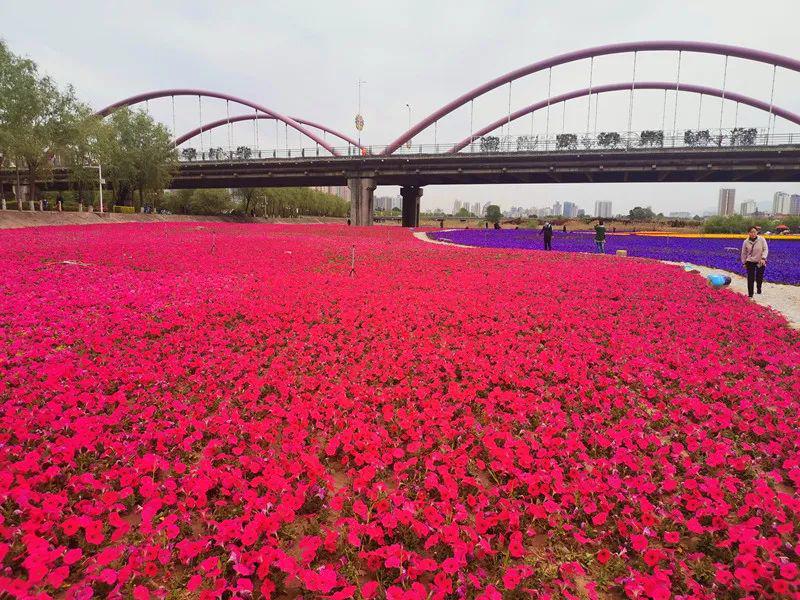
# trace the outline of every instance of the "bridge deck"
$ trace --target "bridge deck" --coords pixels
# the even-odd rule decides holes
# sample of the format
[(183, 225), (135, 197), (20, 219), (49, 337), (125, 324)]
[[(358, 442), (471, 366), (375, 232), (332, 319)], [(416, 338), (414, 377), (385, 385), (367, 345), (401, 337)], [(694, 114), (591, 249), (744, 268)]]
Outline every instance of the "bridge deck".
[[(499, 183), (737, 182), (800, 181), (800, 145), (785, 146), (718, 148), (678, 148), (549, 152), (432, 154), (376, 156), (318, 157), (209, 162), (182, 162), (170, 188), (191, 188), (267, 187), (344, 185), (350, 177), (373, 177), (378, 185), (488, 184)], [(68, 175), (65, 170), (56, 169), (50, 182), (41, 182), (46, 189), (65, 189)], [(7, 184), (13, 175), (6, 170), (4, 177)]]

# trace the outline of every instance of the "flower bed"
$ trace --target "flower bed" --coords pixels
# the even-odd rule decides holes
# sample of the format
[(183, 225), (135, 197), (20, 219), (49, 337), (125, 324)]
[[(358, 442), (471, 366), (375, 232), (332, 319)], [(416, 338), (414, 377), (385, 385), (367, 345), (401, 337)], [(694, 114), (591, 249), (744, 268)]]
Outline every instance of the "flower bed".
[[(398, 228), (164, 224), (130, 224), (0, 231), (0, 453), (0, 596), (87, 598), (241, 597), (370, 598), (690, 597), (717, 598), (797, 593), (800, 462), (800, 338), (778, 316), (735, 294), (714, 292), (700, 279), (670, 265), (564, 253), (482, 252), (422, 243)], [(355, 277), (348, 276), (355, 247)]]
[[(608, 234), (606, 240), (606, 253), (613, 253), (618, 249), (624, 249), (632, 256), (679, 262), (686, 262), (746, 274), (739, 260), (743, 236), (737, 239), (672, 237), (662, 236), (618, 234)], [(467, 229), (463, 230), (434, 231), (428, 234), (434, 239), (466, 245), (499, 248), (543, 249), (543, 242), (538, 230), (496, 230)], [(778, 283), (800, 285), (800, 240), (768, 240), (770, 252), (768, 266), (765, 272), (765, 280)], [(553, 251), (593, 252), (595, 248), (593, 232), (564, 232), (556, 231), (553, 240)]]

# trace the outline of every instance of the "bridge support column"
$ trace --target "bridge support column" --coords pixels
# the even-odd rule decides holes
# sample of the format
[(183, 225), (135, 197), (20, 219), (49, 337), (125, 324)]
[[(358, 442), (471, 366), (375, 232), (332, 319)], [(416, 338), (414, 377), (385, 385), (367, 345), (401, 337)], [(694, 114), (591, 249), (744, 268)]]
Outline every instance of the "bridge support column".
[(374, 179), (367, 177), (354, 177), (347, 180), (351, 198), (350, 218), (353, 225), (360, 226), (373, 225), (373, 194), (376, 187)]
[(423, 193), (422, 187), (418, 186), (403, 186), (400, 190), (402, 198), (402, 227), (419, 227), (420, 204), (420, 200)]

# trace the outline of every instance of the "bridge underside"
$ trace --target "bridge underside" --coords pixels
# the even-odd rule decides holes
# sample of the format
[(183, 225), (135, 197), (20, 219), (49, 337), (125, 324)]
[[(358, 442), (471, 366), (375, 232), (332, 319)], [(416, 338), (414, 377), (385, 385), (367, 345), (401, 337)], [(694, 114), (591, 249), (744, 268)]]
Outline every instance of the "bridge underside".
[[(183, 163), (170, 185), (172, 189), (310, 186), (344, 186), (359, 178), (368, 178), (376, 185), (422, 186), (442, 184), (563, 183), (741, 182), (800, 181), (800, 145), (745, 149), (737, 148), (670, 149), (487, 154), (417, 155), (307, 158)], [(41, 182), (41, 189), (68, 189), (68, 173), (56, 169), (50, 182)], [(11, 184), (12, 172), (5, 171), (4, 178), (6, 185)]]

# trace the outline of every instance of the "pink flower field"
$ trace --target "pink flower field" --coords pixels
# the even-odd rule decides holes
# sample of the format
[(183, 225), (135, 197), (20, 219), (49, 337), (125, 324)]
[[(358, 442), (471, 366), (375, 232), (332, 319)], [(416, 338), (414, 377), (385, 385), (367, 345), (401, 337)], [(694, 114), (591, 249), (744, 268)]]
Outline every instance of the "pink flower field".
[[(448, 247), (421, 242), (399, 228), (185, 224), (105, 225), (0, 231), (0, 594), (16, 598), (436, 598), (729, 598), (800, 597), (798, 545), (800, 517), (800, 336), (780, 316), (725, 290), (713, 291), (701, 278), (653, 261), (602, 256)], [(355, 248), (355, 276), (350, 276), (351, 249)]]

